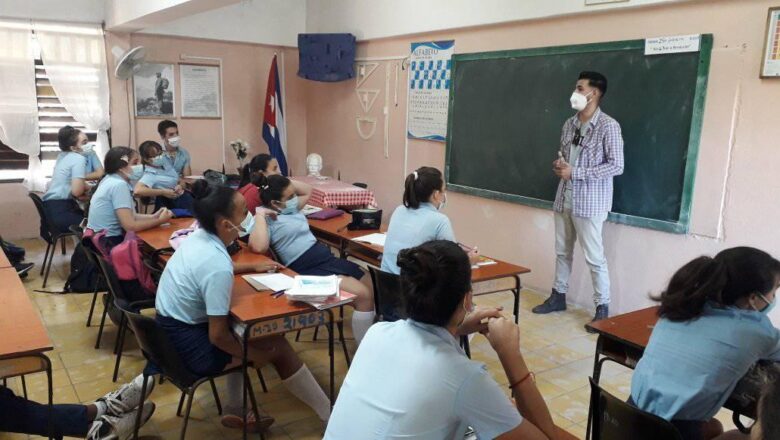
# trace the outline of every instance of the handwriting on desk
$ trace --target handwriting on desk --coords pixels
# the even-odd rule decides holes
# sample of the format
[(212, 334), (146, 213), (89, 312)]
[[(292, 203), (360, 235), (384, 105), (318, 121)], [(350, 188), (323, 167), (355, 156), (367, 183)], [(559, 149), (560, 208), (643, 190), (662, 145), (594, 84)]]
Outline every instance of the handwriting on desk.
[(305, 328), (321, 325), (325, 325), (327, 321), (326, 316), (327, 312), (323, 311), (319, 311), (280, 318), (255, 324), (252, 329), (250, 338), (260, 337), (283, 333)]

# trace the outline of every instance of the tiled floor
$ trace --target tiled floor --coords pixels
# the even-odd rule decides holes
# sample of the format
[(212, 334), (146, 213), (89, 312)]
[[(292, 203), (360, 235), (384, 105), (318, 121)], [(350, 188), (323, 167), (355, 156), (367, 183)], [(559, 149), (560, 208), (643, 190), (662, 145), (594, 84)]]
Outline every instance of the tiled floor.
[[(537, 373), (537, 384), (552, 413), (555, 423), (583, 439), (587, 420), (589, 394), (588, 377), (592, 371), (596, 336), (586, 334), (582, 326), (589, 318), (585, 311), (578, 309), (546, 316), (534, 315), (529, 310), (544, 298), (530, 290), (522, 293), (520, 320), (522, 349), (529, 367)], [(28, 260), (37, 264), (24, 284), (38, 308), (56, 348), (49, 354), (54, 368), (54, 400), (59, 403), (89, 402), (119, 386), (111, 381), (115, 357), (111, 354), (117, 328), (108, 324), (100, 349), (93, 349), (98, 327), (84, 327), (92, 294), (57, 295), (33, 292), (41, 286), (42, 278), (39, 274), (44, 248), (39, 239), (17, 242), (28, 250)], [(258, 394), (258, 400), (265, 410), (277, 419), (267, 439), (321, 439), (321, 426), (314, 413), (287, 392), (270, 366), (262, 369), (270, 392)], [(177, 439), (182, 420), (175, 415), (179, 394), (173, 386), (167, 383), (156, 387), (151, 399), (158, 405), (155, 414), (142, 430), (144, 438)], [(188, 429), (187, 439), (235, 439), (240, 437), (240, 431), (225, 429), (219, 423), (214, 400), (207, 385), (197, 393)], [(327, 343), (324, 338), (311, 343), (312, 331), (304, 331), (301, 342), (292, 343), (323, 387), (327, 388), (328, 368)], [(622, 398), (628, 397), (632, 371), (608, 362), (603, 370), (602, 384), (607, 390)], [(508, 384), (497, 357), (484, 337), (478, 334), (472, 341), (472, 358), (486, 363), (497, 381), (502, 384)], [(128, 381), (141, 372), (144, 362), (134, 340), (129, 343), (121, 364), (120, 382)], [(47, 290), (61, 290), (67, 275), (71, 248), (66, 256), (56, 255)], [(46, 390), (45, 376), (40, 374), (27, 377), (27, 386), (31, 399), (45, 402)], [(488, 306), (500, 305), (511, 311), (512, 295), (505, 293), (477, 297), (476, 304)], [(347, 370), (344, 358), (337, 349), (336, 364), (337, 390)], [(728, 413), (722, 411), (719, 417), (727, 427), (732, 426)], [(26, 438), (20, 435), (0, 434), (0, 440)], [(21, 391), (20, 381), (14, 380), (9, 383), (16, 391)], [(99, 304), (95, 313), (97, 324), (102, 309)], [(220, 391), (225, 384), (218, 380)], [(354, 342), (350, 340), (350, 348), (354, 350)]]

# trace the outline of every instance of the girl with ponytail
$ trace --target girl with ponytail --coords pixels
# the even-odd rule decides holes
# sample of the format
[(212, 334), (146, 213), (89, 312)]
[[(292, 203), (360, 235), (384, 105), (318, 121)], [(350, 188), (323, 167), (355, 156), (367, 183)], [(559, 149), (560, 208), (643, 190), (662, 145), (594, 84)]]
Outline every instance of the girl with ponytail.
[(723, 426), (714, 418), (738, 382), (758, 360), (780, 361), (780, 331), (775, 328), (767, 316), (776, 303), (775, 294), (780, 282), (780, 262), (765, 252), (751, 247), (737, 247), (722, 251), (713, 258), (702, 256), (689, 262), (674, 274), (667, 287), (656, 300), (660, 301), (659, 320), (654, 328), (648, 345), (633, 375), (630, 402), (644, 410), (671, 421), (686, 440), (710, 439), (722, 434)]
[(269, 154), (262, 153), (253, 157), (249, 163), (244, 166), (238, 191), (243, 195), (247, 203), (247, 207), (250, 213), (254, 214), (257, 207), (261, 206), (260, 195), (260, 187), (262, 179), (267, 178), (268, 176), (281, 174), (279, 167), (278, 161)]
[[(448, 217), (440, 212), (444, 207), (447, 201), (444, 182), (442, 174), (438, 169), (431, 167), (421, 167), (407, 176), (404, 184), (403, 205), (396, 208), (391, 217), (388, 229), (381, 267), (382, 271), (399, 275), (400, 269), (396, 262), (399, 252), (403, 249), (411, 248), (432, 240), (443, 240), (456, 241), (452, 226)], [(473, 264), (479, 259), (476, 247), (470, 250), (469, 256)]]

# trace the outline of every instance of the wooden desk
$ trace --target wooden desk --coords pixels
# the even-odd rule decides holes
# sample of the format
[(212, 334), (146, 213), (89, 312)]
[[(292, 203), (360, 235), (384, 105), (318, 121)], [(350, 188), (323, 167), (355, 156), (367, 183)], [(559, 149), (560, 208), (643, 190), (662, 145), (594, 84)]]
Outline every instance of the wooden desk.
[(13, 265), (11, 264), (4, 251), (0, 249), (0, 269), (5, 268), (13, 268)]
[[(368, 230), (349, 230), (345, 228), (351, 221), (351, 216), (347, 214), (326, 220), (308, 220), (312, 233), (322, 242), (337, 249), (341, 258), (353, 257), (376, 267), (380, 267), (382, 255), (384, 251), (383, 247), (358, 241), (355, 239), (373, 232)], [(520, 275), (528, 273), (532, 270), (525, 267), (494, 259), (497, 264), (481, 266), (472, 270), (472, 280), (475, 297), (476, 296), (506, 291), (510, 291), (514, 297), (513, 312), (517, 323), (519, 311), (519, 294), (522, 287)], [(387, 232), (387, 226), (383, 224), (379, 232)]]
[(164, 249), (170, 247), (169, 240), (172, 233), (177, 230), (189, 227), (195, 220), (194, 218), (175, 218), (170, 220), (168, 225), (160, 226), (136, 233), (138, 237), (154, 250)]

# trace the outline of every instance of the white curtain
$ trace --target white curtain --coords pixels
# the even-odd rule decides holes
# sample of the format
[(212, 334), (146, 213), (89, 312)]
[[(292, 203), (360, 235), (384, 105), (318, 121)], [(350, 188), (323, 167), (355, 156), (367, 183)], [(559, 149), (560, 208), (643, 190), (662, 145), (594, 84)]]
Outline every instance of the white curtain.
[(29, 155), (28, 171), (24, 183), (31, 191), (43, 191), (45, 187), (45, 179), (39, 158), (40, 144), (34, 58), (31, 42), (31, 26), (29, 22), (6, 20), (0, 20), (0, 93), (0, 140), (14, 150)]
[(109, 100), (109, 87), (103, 29), (98, 25), (62, 25), (34, 22), (34, 30), (41, 49), (41, 57), (51, 84), (60, 101), (76, 120), (91, 130), (98, 130), (97, 147), (98, 155), (102, 160), (109, 146), (107, 131), (110, 127)]

